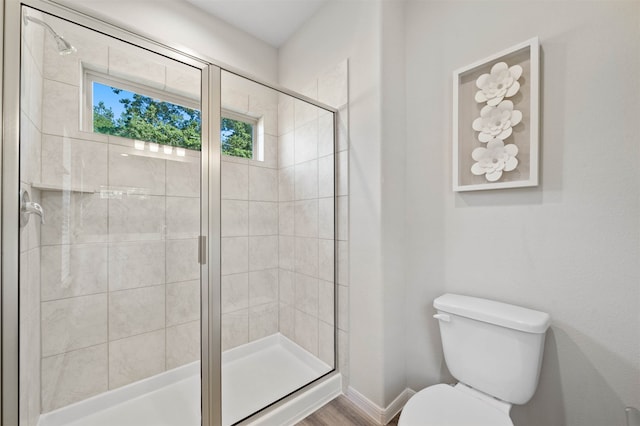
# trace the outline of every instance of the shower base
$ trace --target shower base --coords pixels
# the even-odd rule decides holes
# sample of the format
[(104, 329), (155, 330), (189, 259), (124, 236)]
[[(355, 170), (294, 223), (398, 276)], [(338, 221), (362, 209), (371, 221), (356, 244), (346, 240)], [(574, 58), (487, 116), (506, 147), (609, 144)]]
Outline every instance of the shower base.
[[(40, 416), (39, 426), (200, 426), (200, 366), (198, 361), (93, 397)], [(223, 425), (227, 426), (239, 421), (330, 371), (330, 367), (279, 333), (224, 352), (222, 356)], [(302, 405), (296, 406), (295, 401), (279, 408), (269, 415), (271, 419), (264, 424), (270, 424), (278, 418), (281, 425), (284, 419), (301, 418), (301, 414), (320, 406), (340, 393), (340, 377), (336, 376), (299, 398)]]

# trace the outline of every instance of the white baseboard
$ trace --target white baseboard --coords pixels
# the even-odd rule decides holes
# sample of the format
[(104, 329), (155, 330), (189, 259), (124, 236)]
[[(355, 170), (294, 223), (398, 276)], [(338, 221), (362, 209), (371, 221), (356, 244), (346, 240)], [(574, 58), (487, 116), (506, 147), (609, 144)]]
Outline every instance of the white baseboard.
[(346, 392), (345, 396), (373, 420), (378, 424), (385, 425), (395, 417), (402, 409), (411, 396), (413, 396), (416, 392), (408, 388), (407, 388), (402, 392), (385, 408), (379, 406), (351, 387), (349, 387)]

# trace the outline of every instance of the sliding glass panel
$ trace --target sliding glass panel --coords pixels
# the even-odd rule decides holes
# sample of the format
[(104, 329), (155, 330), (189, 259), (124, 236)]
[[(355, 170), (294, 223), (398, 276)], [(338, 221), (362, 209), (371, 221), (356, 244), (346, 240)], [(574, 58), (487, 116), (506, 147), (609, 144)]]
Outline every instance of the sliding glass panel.
[(22, 200), (20, 243), (20, 425), (152, 425), (195, 426), (201, 424), (200, 377), (200, 267), (197, 254), (201, 219), (201, 70), (41, 12), (24, 7), (22, 34), (20, 131), (20, 189)]
[(335, 327), (334, 236), (334, 125), (333, 113), (233, 74), (223, 71), (221, 89), (221, 131), (222, 165), (221, 170), (222, 216), (222, 406), (223, 426), (236, 423), (334, 370)]

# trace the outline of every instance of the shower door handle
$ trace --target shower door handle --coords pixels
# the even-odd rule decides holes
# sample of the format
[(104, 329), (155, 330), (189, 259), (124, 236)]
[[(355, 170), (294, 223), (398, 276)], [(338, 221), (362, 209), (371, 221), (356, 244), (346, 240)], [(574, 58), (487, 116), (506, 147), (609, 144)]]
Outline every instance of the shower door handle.
[(38, 203), (32, 202), (27, 202), (23, 208), (23, 212), (26, 214), (35, 214), (39, 215), (41, 220), (41, 224), (45, 224), (44, 212), (42, 208)]
[(20, 195), (20, 202), (21, 206), (20, 215), (20, 223), (21, 227), (27, 226), (29, 219), (30, 215), (35, 214), (40, 216), (41, 224), (45, 223), (44, 211), (41, 205), (35, 202), (31, 202), (29, 194), (26, 190), (21, 190)]
[(206, 236), (199, 236), (198, 239), (198, 262), (203, 265), (206, 264), (206, 252), (207, 254), (206, 247), (207, 249), (206, 242)]

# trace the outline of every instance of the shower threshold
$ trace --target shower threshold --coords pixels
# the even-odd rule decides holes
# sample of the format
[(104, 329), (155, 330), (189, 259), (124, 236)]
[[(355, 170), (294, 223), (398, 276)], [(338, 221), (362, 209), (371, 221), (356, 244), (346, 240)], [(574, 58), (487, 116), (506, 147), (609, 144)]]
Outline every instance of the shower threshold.
[[(200, 362), (196, 361), (180, 367), (104, 393), (42, 415), (37, 426), (197, 426), (201, 425), (200, 412)], [(249, 416), (330, 371), (331, 367), (282, 335), (278, 333), (227, 351), (222, 354), (222, 389), (223, 425), (228, 426)]]

